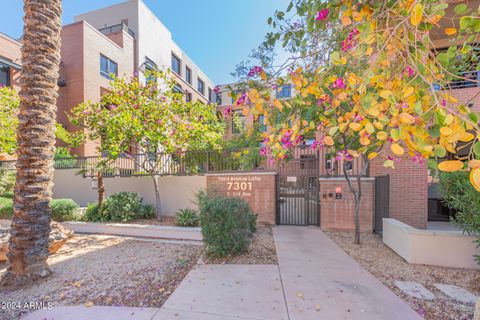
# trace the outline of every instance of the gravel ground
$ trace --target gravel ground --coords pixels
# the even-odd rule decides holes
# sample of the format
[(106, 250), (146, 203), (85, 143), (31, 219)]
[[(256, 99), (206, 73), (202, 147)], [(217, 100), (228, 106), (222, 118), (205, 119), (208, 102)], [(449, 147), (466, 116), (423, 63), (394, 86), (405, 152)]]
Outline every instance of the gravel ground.
[[(50, 257), (48, 262), (54, 272), (50, 277), (30, 287), (12, 291), (6, 288), (0, 288), (1, 303), (9, 302), (13, 303), (38, 302), (50, 303), (54, 306), (61, 305), (77, 305), (81, 304), (92, 305), (151, 307), (160, 307), (196, 262), (203, 248), (197, 245), (170, 243), (157, 240), (141, 240), (121, 237), (88, 235), (90, 236), (76, 236), (68, 241), (58, 252)], [(30, 311), (28, 309), (14, 310), (4, 310), (0, 309), (0, 319), (16, 319)], [(4, 272), (6, 267), (6, 263), (0, 263), (0, 274)]]
[(128, 222), (125, 223), (129, 224), (141, 224), (148, 225), (167, 226), (176, 226), (175, 221), (176, 223), (176, 218), (174, 217), (164, 216), (166, 217), (161, 217), (160, 221), (156, 219), (138, 219)]
[(218, 258), (216, 259), (204, 257), (204, 262), (208, 264), (277, 264), (277, 256), (272, 231), (272, 227), (268, 226), (258, 226), (257, 230), (252, 239), (252, 241), (247, 252), (237, 256), (230, 256), (223, 258)]
[[(353, 243), (353, 234), (330, 232), (325, 232), (331, 239), (365, 268), (411, 306), (415, 310), (426, 319), (435, 320), (461, 320), (473, 318), (473, 308), (454, 301), (433, 286), (434, 283), (442, 283), (456, 285), (478, 295), (480, 294), (480, 271), (409, 264), (390, 249), (384, 245), (379, 235), (369, 234), (362, 234), (360, 247)], [(395, 280), (419, 282), (438, 297), (432, 302), (417, 299), (407, 296), (394, 285)]]

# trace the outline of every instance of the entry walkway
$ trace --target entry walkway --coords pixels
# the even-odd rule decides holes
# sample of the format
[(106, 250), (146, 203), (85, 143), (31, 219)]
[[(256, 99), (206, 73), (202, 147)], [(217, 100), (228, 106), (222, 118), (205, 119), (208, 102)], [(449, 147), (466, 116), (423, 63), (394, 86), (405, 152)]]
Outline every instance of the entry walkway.
[(161, 308), (134, 308), (100, 307), (87, 308), (83, 306), (61, 307), (35, 312), (24, 318), (28, 320), (39, 320), (52, 318), (56, 320), (109, 320), (113, 319), (124, 320), (259, 320), (336, 320), (340, 319), (363, 320), (418, 320), (423, 319), (404, 302), (357, 263), (332, 241), (317, 227), (290, 227), (282, 226), (274, 228), (274, 237), (278, 258), (278, 265), (198, 265), (189, 273), (172, 295)]
[(399, 320), (422, 319), (417, 313), (343, 251), (317, 227), (293, 227), (281, 226), (274, 228), (274, 238), (277, 251), (280, 274), (290, 320), (330, 319), (381, 320)]

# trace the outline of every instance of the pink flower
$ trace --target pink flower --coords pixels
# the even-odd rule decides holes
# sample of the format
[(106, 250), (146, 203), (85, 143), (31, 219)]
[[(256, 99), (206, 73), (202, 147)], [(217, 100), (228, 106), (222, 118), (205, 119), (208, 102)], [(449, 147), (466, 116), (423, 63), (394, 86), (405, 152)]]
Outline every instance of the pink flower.
[(253, 77), (259, 74), (263, 71), (263, 68), (259, 66), (255, 66), (251, 68), (248, 74), (248, 77)]
[(345, 89), (346, 87), (345, 83), (344, 83), (342, 78), (338, 78), (332, 85), (332, 88)]
[(212, 91), (217, 94), (220, 92), (220, 87), (219, 86), (215, 86), (214, 90)]
[(415, 73), (413, 68), (409, 66), (407, 66), (406, 70), (405, 70), (409, 77), (413, 77)]
[(318, 12), (317, 11), (317, 15), (315, 19), (318, 21), (322, 21), (326, 19), (328, 17), (329, 13), (329, 9), (324, 9), (322, 10)]
[(445, 99), (444, 98), (441, 102), (441, 105), (444, 107), (446, 107), (447, 103)]

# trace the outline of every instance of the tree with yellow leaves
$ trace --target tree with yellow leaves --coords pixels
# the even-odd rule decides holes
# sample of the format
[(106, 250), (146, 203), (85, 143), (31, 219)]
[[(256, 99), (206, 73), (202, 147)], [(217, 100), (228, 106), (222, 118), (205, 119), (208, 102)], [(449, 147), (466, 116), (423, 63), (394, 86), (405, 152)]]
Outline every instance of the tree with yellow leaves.
[[(296, 11), (289, 17), (279, 13), (269, 22), (279, 27), (281, 31), (267, 35), (265, 46), (274, 46), (280, 39), (295, 57), (287, 74), (280, 78), (266, 67), (267, 76), (248, 93), (248, 100), (254, 112), (265, 114), (269, 124), (267, 138), (269, 152), (278, 158), (284, 158), (290, 148), (301, 142), (303, 136), (314, 133), (317, 138), (313, 148), (331, 147), (344, 162), (361, 157), (363, 165), (357, 177), (357, 188), (353, 184), (345, 166), (344, 174), (355, 197), (355, 242), (359, 244), (359, 205), (361, 197), (360, 177), (367, 172), (370, 159), (384, 157), (384, 166), (393, 168), (395, 158), (409, 157), (419, 161), (434, 158), (443, 158), (449, 153), (456, 154), (459, 147), (470, 149), (468, 156), (441, 162), (437, 167), (444, 171), (471, 170), (471, 183), (480, 192), (480, 164), (476, 158), (480, 156), (478, 113), (472, 112), (445, 91), (456, 75), (450, 70), (452, 57), (471, 55), (473, 49), (468, 43), (477, 37), (480, 26), (478, 14), (463, 4), (454, 7), (455, 17), (447, 17), (460, 23), (444, 30), (445, 34), (461, 43), (438, 55), (433, 48), (432, 35), (438, 28), (439, 21), (445, 18), (448, 1), (409, 0), (387, 1), (315, 1), (293, 0), (286, 13)], [(271, 86), (291, 82), (299, 94), (288, 102), (276, 100), (271, 94)], [(315, 44), (319, 39), (328, 39), (329, 47), (318, 53)], [(277, 113), (283, 114), (286, 121), (276, 122)]]

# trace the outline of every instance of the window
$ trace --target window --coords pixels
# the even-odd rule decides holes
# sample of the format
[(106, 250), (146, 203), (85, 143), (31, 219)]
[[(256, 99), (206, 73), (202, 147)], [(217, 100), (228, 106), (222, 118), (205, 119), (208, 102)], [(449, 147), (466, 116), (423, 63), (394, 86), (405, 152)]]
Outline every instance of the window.
[(171, 60), (171, 67), (172, 71), (176, 73), (176, 74), (180, 76), (181, 74), (181, 60), (176, 56), (172, 53)]
[(158, 69), (156, 64), (151, 60), (147, 57), (145, 57), (145, 63), (144, 61), (145, 68), (145, 72), (146, 82), (147, 84), (151, 82), (157, 82), (157, 80), (154, 74), (153, 75), (153, 71)]
[(208, 98), (209, 102), (213, 102), (213, 92), (211, 88), (208, 88)]
[(186, 102), (191, 102), (192, 100), (192, 94), (189, 92), (187, 92), (186, 95)]
[(186, 67), (185, 81), (186, 80), (191, 86), (192, 82), (192, 72), (190, 68), (188, 67)]
[(222, 105), (223, 104), (222, 97), (222, 93), (220, 92), (216, 94), (216, 101), (218, 105)]
[(112, 75), (117, 76), (118, 74), (118, 67), (117, 63), (112, 60), (101, 54), (100, 57), (100, 74), (108, 79), (113, 79)]
[(198, 91), (203, 95), (205, 95), (205, 84), (199, 77), (198, 79)]
[(184, 93), (184, 92), (181, 86), (177, 84), (175, 84), (173, 90), (174, 93)]
[(280, 88), (277, 89), (277, 98), (290, 98), (291, 96), (291, 85), (285, 85)]
[(232, 117), (232, 133), (237, 134), (242, 132), (245, 128), (245, 117), (243, 114), (242, 110), (235, 110)]
[(0, 86), (10, 86), (10, 67), (6, 65), (0, 64)]
[(259, 128), (260, 132), (266, 132), (267, 130), (266, 124), (265, 123), (265, 119), (264, 115), (260, 115), (258, 118), (258, 120)]

